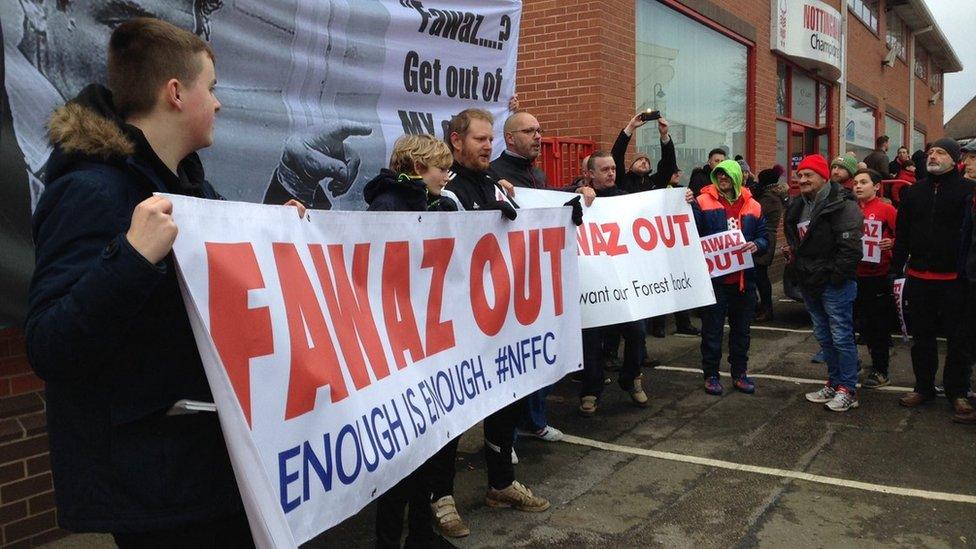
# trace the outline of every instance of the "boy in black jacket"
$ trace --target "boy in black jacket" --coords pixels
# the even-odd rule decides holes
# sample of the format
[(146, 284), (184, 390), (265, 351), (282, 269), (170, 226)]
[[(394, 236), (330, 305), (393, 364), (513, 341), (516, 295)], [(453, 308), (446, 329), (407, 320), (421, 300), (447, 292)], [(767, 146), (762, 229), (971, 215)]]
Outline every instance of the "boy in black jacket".
[[(458, 443), (456, 437), (442, 448), (417, 469), (378, 498), (376, 512), (377, 547), (400, 547), (404, 508), (409, 505), (406, 547), (432, 547), (438, 545), (439, 540), (431, 528), (431, 519), (436, 516), (438, 528), (447, 537), (463, 537), (471, 532), (457, 512), (453, 497), (454, 465)], [(396, 141), (391, 157), (389, 169), (384, 169), (364, 187), (364, 199), (369, 204), (368, 211), (457, 211), (458, 207), (452, 198), (442, 194), (448, 181), (452, 155), (445, 143), (429, 135), (405, 135)], [(436, 495), (436, 501), (431, 504), (432, 494)]]
[(120, 547), (250, 546), (253, 542), (216, 414), (166, 415), (179, 399), (213, 401), (179, 289), (171, 249), (177, 233), (170, 201), (152, 193), (163, 192), (220, 200), (206, 179), (196, 151), (212, 144), (214, 118), (221, 105), (215, 96), (214, 54), (208, 44), (195, 35), (157, 19), (137, 18), (118, 25), (108, 47), (108, 89), (94, 84), (52, 115), (48, 127), (54, 151), (46, 167), (46, 186), (32, 220), (37, 264), (31, 283), (26, 331), (28, 356), (34, 371), (46, 381), (48, 423), (59, 523), (68, 530), (111, 532)]

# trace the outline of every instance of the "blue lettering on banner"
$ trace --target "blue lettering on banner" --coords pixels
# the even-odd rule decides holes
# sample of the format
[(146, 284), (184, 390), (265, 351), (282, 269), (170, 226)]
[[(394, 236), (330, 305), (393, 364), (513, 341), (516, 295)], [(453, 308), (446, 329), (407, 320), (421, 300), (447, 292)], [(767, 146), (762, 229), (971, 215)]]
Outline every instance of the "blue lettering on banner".
[(550, 340), (555, 340), (555, 335), (549, 331), (545, 334), (523, 339), (513, 344), (500, 347), (495, 359), (496, 375), (499, 383), (503, 383), (527, 372), (530, 368), (535, 371), (539, 364), (539, 356), (548, 365), (556, 364), (556, 354), (548, 355), (548, 344)]
[[(481, 357), (474, 357), (443, 369), (407, 388), (395, 398), (371, 409), (352, 422), (341, 426), (334, 437), (329, 433), (323, 434), (320, 444), (307, 441), (278, 453), (279, 493), (282, 509), (287, 514), (319, 493), (332, 491), (334, 479), (344, 485), (352, 485), (363, 475), (376, 471), (384, 461), (390, 461), (410, 443), (406, 421), (410, 424), (415, 439), (425, 434), (436, 421), (470, 402), (493, 386), (485, 374)], [(527, 366), (529, 359), (541, 354), (547, 363), (554, 364), (555, 354), (550, 358), (545, 345), (555, 337), (551, 333), (524, 340), (519, 345), (519, 352)], [(301, 486), (301, 494), (289, 487), (298, 482)]]

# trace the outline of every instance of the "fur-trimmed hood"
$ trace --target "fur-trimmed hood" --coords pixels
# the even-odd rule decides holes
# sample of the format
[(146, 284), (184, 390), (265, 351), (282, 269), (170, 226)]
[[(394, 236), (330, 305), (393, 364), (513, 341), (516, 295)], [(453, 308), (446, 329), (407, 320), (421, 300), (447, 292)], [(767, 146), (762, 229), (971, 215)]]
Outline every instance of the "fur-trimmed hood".
[[(139, 129), (126, 123), (116, 111), (110, 90), (99, 84), (90, 84), (68, 103), (54, 111), (48, 122), (48, 136), (53, 149), (45, 170), (45, 180), (50, 182), (70, 171), (80, 162), (95, 162), (122, 166), (133, 161), (153, 169), (166, 170)], [(194, 195), (205, 178), (202, 164), (196, 153), (191, 153), (179, 164), (180, 184)]]

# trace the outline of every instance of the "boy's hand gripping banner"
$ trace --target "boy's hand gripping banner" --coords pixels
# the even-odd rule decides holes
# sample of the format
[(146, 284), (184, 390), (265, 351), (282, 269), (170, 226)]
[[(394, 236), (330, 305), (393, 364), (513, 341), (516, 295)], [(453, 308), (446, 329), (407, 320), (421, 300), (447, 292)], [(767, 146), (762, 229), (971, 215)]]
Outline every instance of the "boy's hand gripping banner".
[[(597, 197), (589, 208), (584, 206), (583, 224), (575, 229), (579, 252), (580, 286), (579, 300), (584, 328), (616, 324), (712, 304), (716, 301), (691, 208), (686, 202), (684, 189), (665, 189), (612, 197)], [(560, 205), (578, 195), (564, 192), (518, 188), (514, 199), (524, 208)]]
[(359, 511), (434, 454), (438, 449), (489, 414), (581, 367), (579, 292), (575, 242), (567, 208), (524, 211), (511, 223), (495, 212), (419, 213), (312, 212), (300, 220), (294, 208), (202, 200), (169, 195), (180, 234), (174, 247), (183, 293), (257, 545), (282, 548), (302, 543)]

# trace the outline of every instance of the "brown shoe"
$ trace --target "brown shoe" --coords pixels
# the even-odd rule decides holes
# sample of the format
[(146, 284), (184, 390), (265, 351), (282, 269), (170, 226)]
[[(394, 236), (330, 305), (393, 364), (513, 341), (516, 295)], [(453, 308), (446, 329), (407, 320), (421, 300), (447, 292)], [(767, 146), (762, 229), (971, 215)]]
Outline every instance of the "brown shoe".
[(650, 405), (648, 397), (642, 387), (642, 380), (643, 374), (637, 376), (629, 387), (621, 383), (621, 387), (628, 392), (634, 405), (640, 407), (645, 408)]
[(458, 538), (470, 535), (470, 530), (458, 514), (453, 496), (449, 495), (440, 498), (432, 503), (431, 506), (437, 528), (446, 537)]
[(976, 425), (976, 410), (966, 413), (958, 413), (953, 416), (953, 422), (964, 424)]
[(579, 410), (580, 415), (584, 417), (593, 417), (597, 411), (597, 397), (593, 396), (585, 396), (581, 398)]
[(550, 506), (550, 502), (544, 498), (538, 496), (534, 496), (530, 490), (516, 480), (511, 485), (501, 490), (489, 489), (486, 495), (486, 503), (489, 507), (504, 508), (513, 508), (517, 510), (529, 512), (541, 512), (547, 510)]
[(964, 397), (960, 397), (952, 400), (952, 404), (954, 411), (956, 415), (964, 415), (962, 416), (973, 414), (976, 410), (970, 403), (968, 399)]
[(933, 396), (922, 393), (914, 392), (910, 392), (899, 399), (899, 405), (907, 407), (913, 407), (918, 406), (932, 400)]

